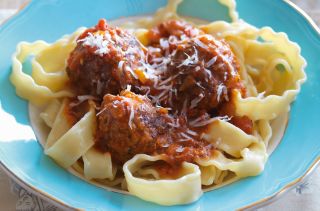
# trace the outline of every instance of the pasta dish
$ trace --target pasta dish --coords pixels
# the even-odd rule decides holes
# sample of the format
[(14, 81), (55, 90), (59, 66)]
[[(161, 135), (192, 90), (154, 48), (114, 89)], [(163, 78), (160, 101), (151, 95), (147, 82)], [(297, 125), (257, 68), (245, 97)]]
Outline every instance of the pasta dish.
[[(99, 20), (96, 26), (89, 28), (81, 28), (51, 44), (41, 41), (32, 43), (20, 42), (13, 57), (11, 81), (16, 88), (17, 95), (29, 101), (30, 119), (34, 130), (47, 155), (51, 157), (55, 162), (75, 175), (89, 182), (112, 191), (131, 194), (145, 200), (164, 205), (186, 204), (196, 201), (206, 191), (223, 186), (242, 178), (260, 174), (263, 170), (268, 157), (283, 135), (287, 122), (287, 118), (290, 107), (306, 78), (304, 68), (306, 63), (300, 54), (300, 49), (298, 45), (290, 41), (285, 33), (278, 33), (267, 27), (259, 29), (238, 18), (234, 1), (224, 0), (219, 1), (228, 6), (232, 22), (219, 21), (203, 24), (196, 24), (177, 15), (176, 10), (181, 0), (171, 0), (152, 17), (141, 18), (115, 26), (103, 19)], [(31, 75), (27, 73), (24, 63), (30, 63), (32, 67)]]

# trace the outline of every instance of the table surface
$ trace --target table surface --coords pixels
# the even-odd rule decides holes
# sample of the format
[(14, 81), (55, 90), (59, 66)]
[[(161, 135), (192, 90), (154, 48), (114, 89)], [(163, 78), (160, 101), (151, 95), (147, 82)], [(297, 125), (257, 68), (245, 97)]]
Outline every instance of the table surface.
[[(266, 210), (264, 211), (281, 210), (292, 210), (290, 211), (301, 210), (316, 211), (320, 210), (320, 167), (314, 171), (314, 172), (308, 179), (290, 191), (273, 203), (263, 208), (259, 209), (259, 211)], [(46, 202), (29, 193), (17, 185), (11, 182), (9, 178), (5, 174), (1, 168), (0, 170), (0, 210), (8, 211), (12, 211), (16, 210), (20, 211), (25, 210), (47, 210), (56, 211), (61, 210), (52, 206)], [(309, 14), (320, 27), (320, 0), (291, 0), (295, 3)], [(0, 0), (0, 23), (11, 15), (22, 5), (28, 2), (28, 0)], [(45, 209), (36, 208), (40, 203)]]

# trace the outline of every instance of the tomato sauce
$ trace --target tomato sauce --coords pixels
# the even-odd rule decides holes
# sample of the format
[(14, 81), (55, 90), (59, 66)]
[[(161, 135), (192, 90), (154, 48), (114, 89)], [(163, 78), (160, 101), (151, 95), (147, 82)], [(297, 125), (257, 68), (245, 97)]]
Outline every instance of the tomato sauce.
[[(247, 117), (236, 116), (233, 100), (233, 91), (237, 90), (245, 97), (246, 91), (239, 74), (240, 68), (236, 58), (229, 45), (223, 40), (219, 40), (195, 27), (183, 21), (171, 20), (162, 23), (147, 32), (149, 43), (145, 47), (131, 34), (121, 29), (107, 25), (105, 21), (101, 20), (96, 27), (87, 30), (79, 37), (77, 46), (68, 59), (67, 71), (71, 85), (78, 95), (89, 95), (96, 98), (98, 126), (96, 133), (96, 148), (104, 152), (111, 152), (113, 162), (122, 164), (137, 154), (142, 153), (152, 155), (162, 154), (166, 159), (167, 164), (176, 167), (168, 169), (166, 165), (160, 165), (156, 168), (164, 174), (168, 174), (183, 162), (195, 162), (198, 158), (205, 159), (211, 157), (214, 150), (212, 145), (201, 138), (201, 134), (206, 131), (212, 117), (221, 116), (230, 116), (230, 122), (250, 135), (253, 130), (253, 122)], [(73, 113), (78, 114), (75, 106)]]

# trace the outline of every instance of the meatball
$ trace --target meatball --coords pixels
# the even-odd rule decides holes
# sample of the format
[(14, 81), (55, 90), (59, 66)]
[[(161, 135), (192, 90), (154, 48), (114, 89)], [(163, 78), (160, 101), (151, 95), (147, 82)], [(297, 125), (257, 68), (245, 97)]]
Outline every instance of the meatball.
[(138, 85), (139, 81), (135, 71), (140, 68), (145, 61), (145, 56), (146, 50), (137, 40), (134, 36), (121, 29), (107, 25), (105, 20), (100, 20), (96, 27), (87, 30), (78, 38), (76, 47), (71, 53), (67, 62), (67, 72), (71, 85), (75, 90), (78, 95), (90, 95), (100, 97), (102, 98), (106, 93), (117, 94), (129, 84), (134, 85)]
[[(218, 40), (210, 35), (200, 35), (198, 36), (184, 40), (178, 43), (175, 51), (168, 55), (165, 69), (159, 73), (159, 76), (153, 85), (153, 88), (150, 93), (153, 100), (160, 105), (166, 107), (170, 107), (174, 110), (183, 113), (189, 113), (189, 116), (196, 116), (203, 111), (210, 112), (225, 102), (230, 101), (232, 89), (238, 89), (242, 92), (246, 92), (241, 82), (239, 72), (239, 66), (234, 55), (231, 50), (228, 44), (222, 40)], [(156, 67), (158, 63), (154, 61), (153, 66)]]
[(136, 95), (130, 92), (124, 91), (121, 96), (116, 96), (108, 94), (104, 96), (101, 110), (98, 116), (98, 127), (99, 147), (105, 151), (110, 150), (114, 158), (120, 162), (124, 162), (132, 157), (136, 154), (155, 151), (156, 145), (156, 139), (160, 140), (160, 136), (165, 134), (168, 126), (167, 126), (165, 117), (162, 117), (159, 111), (144, 97)]
[(174, 42), (172, 41), (182, 40), (193, 37), (197, 36), (204, 33), (204, 32), (190, 24), (184, 21), (176, 20), (168, 20), (151, 29), (148, 34), (149, 41), (151, 46), (159, 45), (161, 41), (159, 40), (168, 40), (172, 43)]
[(193, 162), (196, 157), (209, 157), (212, 146), (195, 135), (195, 132), (190, 132), (185, 123), (178, 117), (173, 117), (169, 115), (166, 109), (153, 106), (147, 97), (135, 94), (129, 91), (125, 90), (118, 96), (108, 94), (104, 96), (101, 110), (98, 114), (98, 125), (96, 147), (105, 152), (111, 152), (113, 161), (122, 164), (137, 154), (143, 153), (151, 155), (160, 154), (165, 154), (168, 162), (175, 164), (185, 161)]
[[(168, 20), (149, 30), (148, 37), (149, 43), (147, 47), (148, 49), (148, 62), (152, 64), (155, 62), (161, 61), (161, 64), (164, 64), (163, 69), (167, 68), (164, 61), (169, 61), (167, 60), (163, 60), (164, 57), (168, 57), (171, 54), (176, 51), (177, 46), (182, 40), (186, 40), (199, 35), (203, 34), (204, 32), (190, 24), (186, 22), (178, 20)], [(158, 71), (162, 69), (159, 66), (155, 66)]]

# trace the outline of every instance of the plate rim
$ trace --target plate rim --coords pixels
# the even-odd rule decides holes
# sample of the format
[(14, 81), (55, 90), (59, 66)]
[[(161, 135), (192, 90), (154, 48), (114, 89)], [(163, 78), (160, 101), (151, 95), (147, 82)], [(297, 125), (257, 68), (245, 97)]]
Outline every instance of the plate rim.
[[(256, 201), (250, 203), (244, 206), (238, 208), (235, 210), (254, 210), (263, 207), (272, 203), (277, 200), (290, 190), (300, 184), (311, 175), (314, 173), (315, 169), (320, 168), (320, 155), (317, 155), (304, 173), (300, 176), (290, 181), (285, 185), (274, 193), (270, 195), (264, 197)], [(39, 189), (33, 185), (28, 183), (24, 181), (15, 174), (0, 160), (0, 168), (14, 181), (22, 187), (33, 194), (47, 201), (51, 202), (58, 207), (63, 209), (79, 211), (83, 211), (84, 209), (74, 207), (59, 199)], [(302, 9), (294, 3), (289, 0), (281, 0), (289, 6), (304, 19), (318, 36), (320, 40), (320, 29), (311, 17)], [(6, 27), (11, 24), (12, 21), (17, 18), (22, 14), (27, 12), (29, 8), (40, 0), (28, 0), (21, 5), (15, 13), (3, 21), (0, 25), (0, 33)]]

